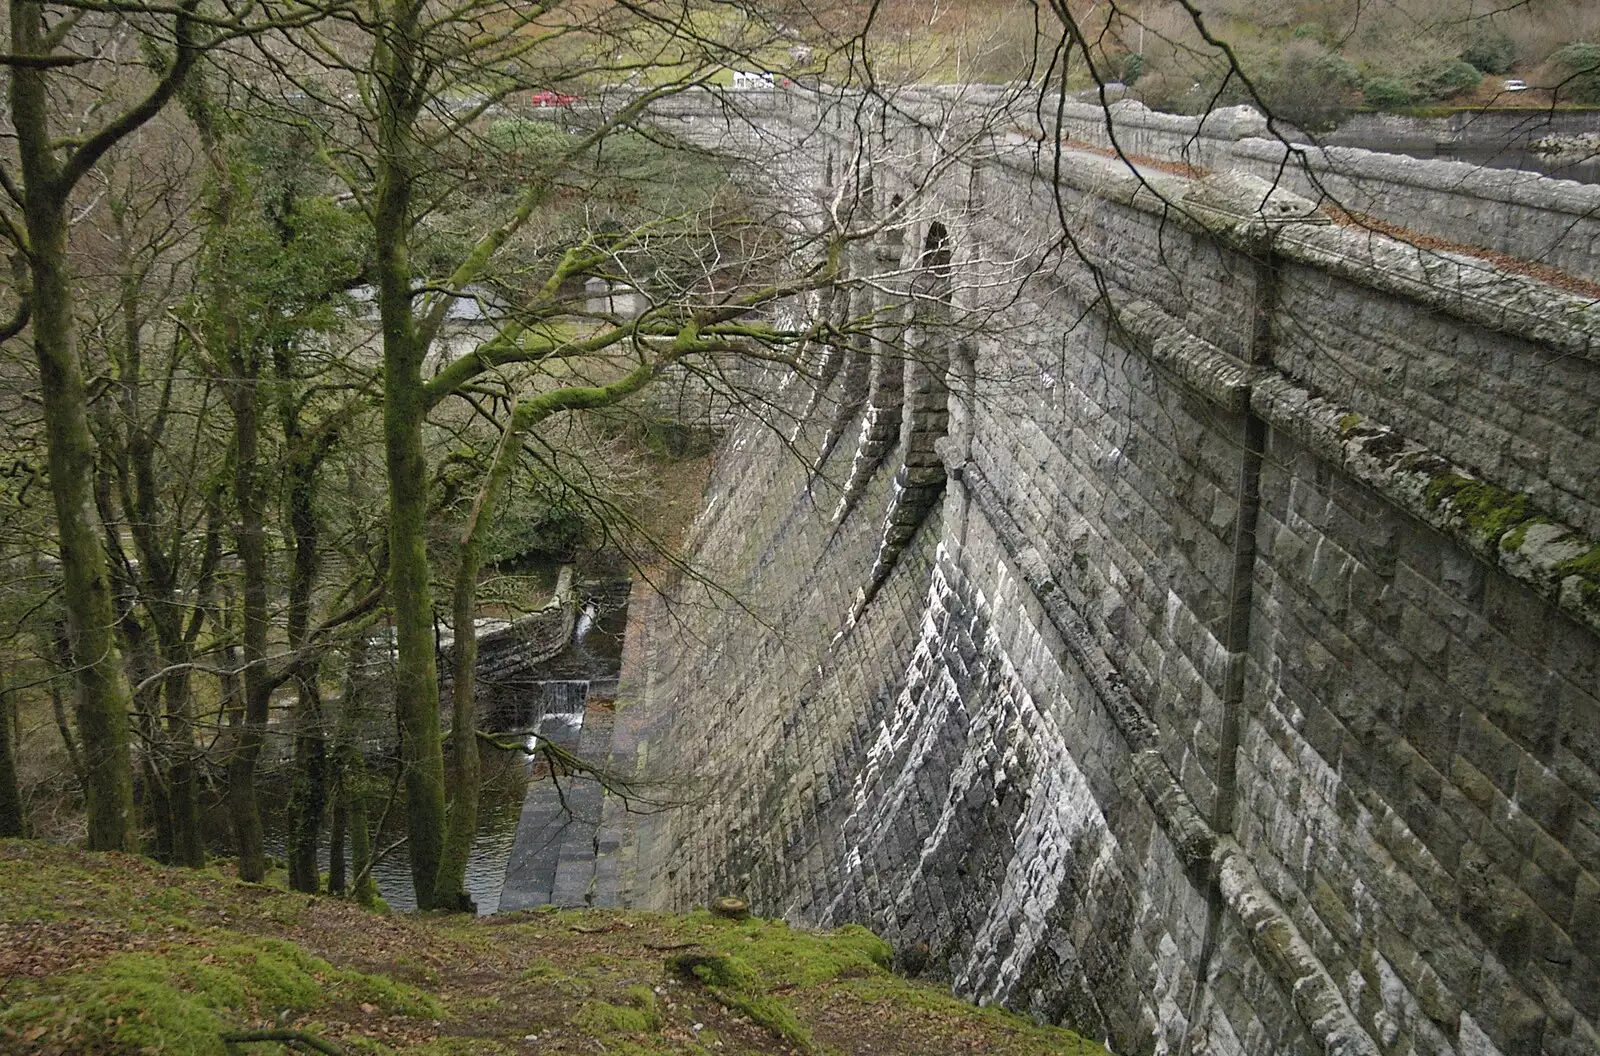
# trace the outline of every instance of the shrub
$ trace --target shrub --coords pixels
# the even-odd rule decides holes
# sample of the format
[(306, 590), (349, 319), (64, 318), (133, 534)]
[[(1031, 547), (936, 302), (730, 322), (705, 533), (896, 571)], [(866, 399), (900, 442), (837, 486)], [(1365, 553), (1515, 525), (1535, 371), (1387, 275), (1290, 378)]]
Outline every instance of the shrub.
[(1483, 76), (1477, 68), (1459, 58), (1439, 59), (1422, 68), (1415, 80), (1415, 91), (1419, 98), (1429, 100), (1441, 100), (1450, 98), (1477, 87)]
[(525, 157), (537, 157), (542, 155), (559, 154), (570, 146), (571, 139), (562, 128), (549, 121), (518, 118), (503, 118), (493, 122), (488, 129), (487, 138), (491, 145), (501, 151)]
[(1479, 23), (1474, 29), (1466, 47), (1461, 54), (1461, 59), (1483, 73), (1504, 74), (1511, 69), (1516, 53), (1515, 43), (1509, 35), (1499, 29)]
[(1286, 49), (1278, 64), (1262, 81), (1262, 92), (1267, 106), (1278, 117), (1310, 130), (1325, 129), (1338, 123), (1354, 106), (1360, 75), (1354, 66), (1340, 56), (1326, 52), (1319, 45), (1297, 42)]
[(1129, 53), (1121, 63), (1120, 79), (1123, 83), (1131, 86), (1137, 82), (1145, 70), (1145, 60), (1143, 55), (1139, 53)]
[(1320, 76), (1324, 78), (1329, 85), (1340, 91), (1354, 91), (1362, 82), (1360, 71), (1351, 63), (1338, 54), (1329, 54), (1316, 61), (1316, 67)]
[(519, 567), (532, 563), (571, 561), (591, 535), (591, 524), (584, 512), (571, 507), (530, 503), (526, 508), (500, 520), (485, 547), (484, 563), (491, 566)]
[(1367, 80), (1362, 89), (1364, 102), (1369, 106), (1378, 109), (1395, 109), (1407, 106), (1413, 101), (1410, 89), (1399, 79), (1387, 76), (1378, 76)]
[(1560, 81), (1556, 87), (1557, 99), (1563, 102), (1600, 103), (1600, 45), (1578, 42), (1562, 48), (1553, 54), (1550, 60), (1560, 74)]

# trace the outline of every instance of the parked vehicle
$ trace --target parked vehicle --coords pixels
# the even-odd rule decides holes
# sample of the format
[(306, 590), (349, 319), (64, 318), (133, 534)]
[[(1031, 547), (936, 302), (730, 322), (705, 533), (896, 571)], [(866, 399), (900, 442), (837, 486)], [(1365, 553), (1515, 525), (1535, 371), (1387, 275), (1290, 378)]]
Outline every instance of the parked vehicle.
[(761, 71), (756, 72), (746, 71), (735, 71), (732, 76), (732, 87), (736, 89), (759, 89), (788, 88), (793, 87), (794, 82), (786, 77), (781, 77), (771, 72)]
[(1518, 92), (1528, 90), (1528, 85), (1523, 79), (1508, 79), (1502, 83), (1502, 91), (1511, 92)]

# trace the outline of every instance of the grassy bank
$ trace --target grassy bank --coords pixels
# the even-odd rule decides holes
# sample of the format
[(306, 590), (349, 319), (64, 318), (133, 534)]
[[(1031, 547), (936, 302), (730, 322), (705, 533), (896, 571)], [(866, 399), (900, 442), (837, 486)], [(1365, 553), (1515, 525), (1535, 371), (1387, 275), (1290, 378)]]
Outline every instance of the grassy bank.
[[(1068, 1032), (956, 1001), (937, 986), (900, 979), (887, 971), (888, 946), (862, 928), (811, 934), (774, 921), (592, 910), (542, 911), (488, 918), (376, 916), (347, 903), (238, 882), (224, 875), (167, 869), (136, 857), (81, 853), (33, 842), (0, 841), (0, 1050), (10, 1053), (283, 1053), (297, 1034), (347, 1053), (489, 1054), (514, 1053), (928, 1053), (1087, 1054), (1104, 1050)], [(278, 1040), (226, 1041), (266, 1033)]]

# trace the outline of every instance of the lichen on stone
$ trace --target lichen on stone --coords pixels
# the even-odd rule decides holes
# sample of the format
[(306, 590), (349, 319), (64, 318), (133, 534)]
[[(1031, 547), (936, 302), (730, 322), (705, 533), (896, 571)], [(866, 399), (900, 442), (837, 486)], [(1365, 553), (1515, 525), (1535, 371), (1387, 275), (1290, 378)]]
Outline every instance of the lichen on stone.
[(1459, 516), (1467, 527), (1490, 544), (1497, 544), (1506, 534), (1539, 518), (1526, 494), (1507, 490), (1496, 485), (1451, 471), (1445, 471), (1438, 474), (1427, 486), (1426, 497), (1430, 509), (1438, 510), (1448, 504), (1449, 510)]

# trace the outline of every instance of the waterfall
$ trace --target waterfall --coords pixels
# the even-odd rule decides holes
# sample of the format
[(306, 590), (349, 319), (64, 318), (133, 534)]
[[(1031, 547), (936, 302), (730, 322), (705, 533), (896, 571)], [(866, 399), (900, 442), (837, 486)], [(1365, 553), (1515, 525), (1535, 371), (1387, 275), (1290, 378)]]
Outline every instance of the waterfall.
[(591, 601), (585, 604), (575, 623), (572, 640), (573, 645), (582, 643), (594, 625), (597, 609), (595, 602)]
[(587, 701), (589, 685), (588, 680), (560, 680), (539, 683), (537, 687), (542, 699), (540, 703), (540, 718), (557, 715), (582, 717)]

